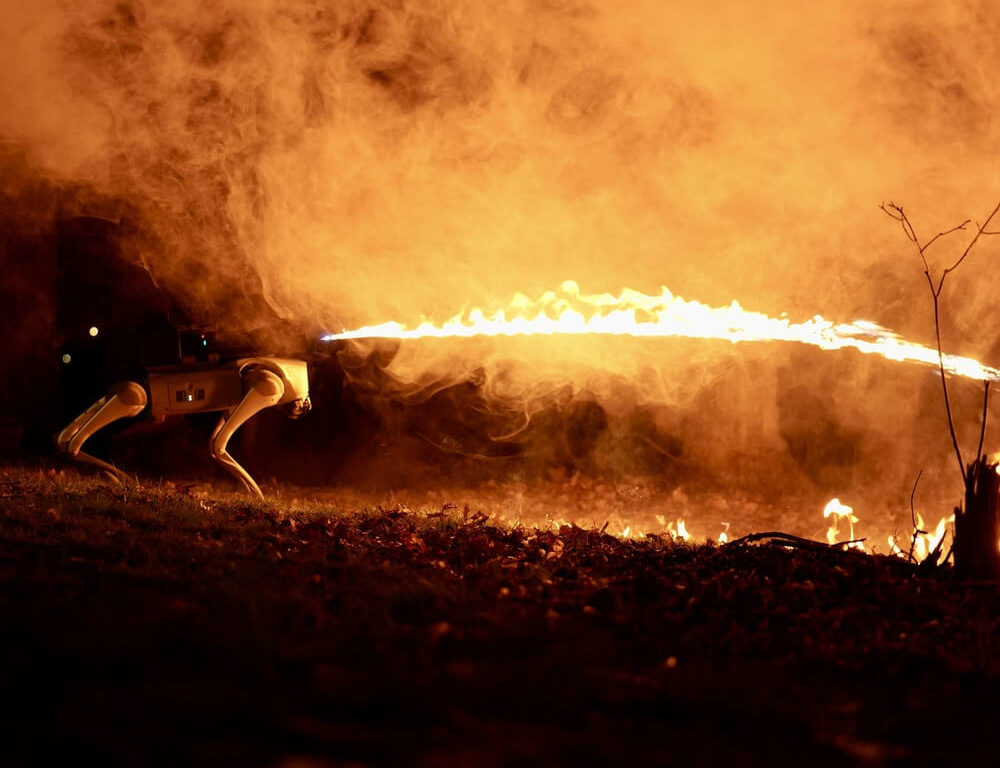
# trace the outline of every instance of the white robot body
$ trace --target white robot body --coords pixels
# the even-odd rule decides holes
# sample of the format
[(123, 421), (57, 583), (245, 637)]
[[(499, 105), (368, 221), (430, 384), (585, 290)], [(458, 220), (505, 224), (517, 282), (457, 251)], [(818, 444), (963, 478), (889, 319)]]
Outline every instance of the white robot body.
[(188, 364), (150, 368), (147, 387), (150, 395), (150, 407), (153, 418), (160, 422), (168, 416), (228, 410), (245, 395), (245, 372), (255, 367), (271, 371), (282, 381), (283, 391), (278, 405), (306, 398), (309, 392), (308, 374), (305, 363), (300, 360), (272, 357), (251, 357), (239, 359), (221, 367), (216, 364)]
[(305, 360), (263, 356), (242, 358), (228, 363), (193, 363), (149, 368), (146, 387), (131, 381), (122, 382), (112, 387), (107, 394), (70, 423), (57, 438), (57, 447), (73, 459), (100, 467), (116, 482), (124, 482), (128, 477), (112, 464), (82, 452), (83, 443), (94, 433), (118, 419), (137, 416), (149, 405), (152, 417), (160, 422), (169, 416), (218, 411), (223, 413), (210, 441), (210, 454), (242, 483), (246, 489), (259, 497), (263, 495), (257, 483), (227, 452), (228, 442), (238, 428), (261, 410), (278, 405), (289, 405), (289, 416), (296, 417), (310, 410), (308, 372)]

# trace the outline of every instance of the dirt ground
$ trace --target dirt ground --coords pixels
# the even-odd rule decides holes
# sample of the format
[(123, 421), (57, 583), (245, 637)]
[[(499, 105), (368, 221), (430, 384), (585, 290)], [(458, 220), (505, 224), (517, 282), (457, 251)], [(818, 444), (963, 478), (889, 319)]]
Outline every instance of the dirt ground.
[(628, 540), (571, 524), (546, 530), (498, 523), (491, 509), (445, 505), (415, 511), (402, 505), (354, 509), (331, 503), (254, 502), (163, 483), (120, 491), (84, 474), (14, 466), (0, 469), (0, 665), (5, 715), (0, 721), (0, 763), (14, 767), (72, 761), (105, 766), (344, 766), (725, 765), (994, 765), (1000, 716), (1000, 587), (957, 582), (949, 568), (923, 573), (901, 560), (849, 551), (685, 543), (654, 535)]

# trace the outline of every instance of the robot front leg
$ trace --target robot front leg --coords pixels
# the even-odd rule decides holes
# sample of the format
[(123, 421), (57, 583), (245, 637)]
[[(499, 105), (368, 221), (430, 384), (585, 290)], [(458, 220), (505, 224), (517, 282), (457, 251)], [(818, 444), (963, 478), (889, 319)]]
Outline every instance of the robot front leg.
[(247, 390), (241, 402), (223, 416), (214, 431), (210, 443), (211, 455), (242, 483), (248, 491), (263, 499), (263, 494), (258, 485), (246, 470), (229, 455), (226, 449), (229, 441), (237, 429), (260, 411), (279, 403), (284, 394), (284, 385), (279, 377), (267, 369), (255, 369), (247, 373), (245, 380)]
[(107, 394), (70, 423), (57, 437), (57, 448), (74, 460), (100, 467), (112, 481), (123, 485), (128, 478), (126, 474), (111, 464), (81, 451), (85, 441), (98, 430), (117, 420), (138, 415), (147, 405), (147, 395), (145, 389), (135, 382), (125, 381), (114, 385)]

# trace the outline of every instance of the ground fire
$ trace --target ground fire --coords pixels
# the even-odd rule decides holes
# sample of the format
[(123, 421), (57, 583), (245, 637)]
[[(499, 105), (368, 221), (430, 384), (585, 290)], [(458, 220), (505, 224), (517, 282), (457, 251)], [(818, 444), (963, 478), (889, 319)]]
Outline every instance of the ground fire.
[[(439, 324), (426, 319), (410, 329), (395, 321), (323, 335), (322, 341), (389, 339), (407, 340), (548, 335), (600, 335), (650, 337), (679, 337), (725, 340), (733, 343), (774, 341), (797, 342), (829, 350), (853, 349), (899, 362), (915, 362), (939, 367), (941, 373), (990, 383), (1000, 380), (1000, 371), (974, 360), (944, 353), (940, 350), (908, 342), (890, 330), (866, 319), (838, 325), (818, 316), (803, 324), (744, 310), (737, 301), (725, 308), (715, 308), (674, 296), (665, 286), (657, 296), (648, 296), (627, 288), (619, 294), (583, 295), (575, 281), (565, 281), (558, 291), (549, 291), (536, 301), (518, 293), (506, 308), (488, 314), (476, 307)], [(923, 517), (915, 513), (910, 547), (904, 553), (895, 534), (888, 536), (889, 551), (922, 563), (932, 552), (937, 558), (954, 515), (941, 517), (932, 531), (925, 531)], [(841, 531), (838, 522), (847, 524), (850, 536), (845, 545), (864, 550), (864, 542), (854, 538), (854, 525), (859, 522), (852, 508), (833, 498), (825, 507), (822, 515), (832, 521), (825, 535), (829, 544), (836, 544)], [(661, 515), (657, 520), (670, 536), (689, 539), (683, 519), (668, 525)], [(620, 533), (627, 538), (632, 534), (633, 527), (628, 523)], [(989, 224), (992, 214), (980, 230)]]

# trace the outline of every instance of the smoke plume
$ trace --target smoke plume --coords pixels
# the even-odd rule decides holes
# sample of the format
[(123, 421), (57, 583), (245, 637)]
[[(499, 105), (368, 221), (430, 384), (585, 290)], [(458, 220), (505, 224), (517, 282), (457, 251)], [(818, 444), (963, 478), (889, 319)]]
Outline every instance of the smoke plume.
[[(669, 288), (676, 294), (718, 306), (738, 298), (744, 307), (794, 317), (870, 318), (927, 344), (933, 338), (930, 304), (917, 255), (877, 205), (890, 198), (904, 205), (924, 238), (989, 211), (1000, 189), (996, 162), (1000, 89), (992, 65), (1000, 54), (1000, 14), (988, 0), (862, 4), (719, 0), (696, 2), (534, 0), (500, 4), (486, 0), (180, 0), (168, 3), (42, 0), (0, 9), (0, 140), (28, 148), (34, 173), (54, 184), (83, 185), (102, 200), (118, 199), (134, 227), (123, 252), (189, 305), (220, 321), (255, 327), (254, 307), (264, 307), (308, 334), (393, 320), (445, 319), (473, 306), (501, 309), (516, 292), (537, 296), (570, 278), (588, 292)], [(409, 397), (477, 376), (495, 398), (538, 403), (567, 383), (600, 399), (611, 416), (669, 405), (663, 431), (688, 434), (692, 462), (732, 457), (721, 445), (811, 453), (807, 465), (835, 467), (816, 482), (850, 482), (834, 469), (886, 451), (910, 463), (908, 427), (933, 409), (934, 382), (925, 371), (900, 373), (885, 363), (782, 349), (598, 340), (405, 344), (381, 367)], [(997, 316), (996, 244), (984, 241), (971, 263), (955, 274), (943, 301), (948, 351), (998, 362), (1000, 335), (983, 319)], [(966, 242), (960, 232), (928, 252), (934, 270), (942, 268)], [(833, 445), (817, 453), (815, 433)]]

